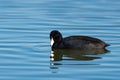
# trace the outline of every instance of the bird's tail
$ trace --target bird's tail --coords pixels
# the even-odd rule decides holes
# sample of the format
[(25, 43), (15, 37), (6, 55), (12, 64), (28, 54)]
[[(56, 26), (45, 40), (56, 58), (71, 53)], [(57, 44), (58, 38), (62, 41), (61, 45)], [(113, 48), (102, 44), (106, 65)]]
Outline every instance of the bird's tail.
[(105, 47), (110, 46), (110, 44), (106, 44)]

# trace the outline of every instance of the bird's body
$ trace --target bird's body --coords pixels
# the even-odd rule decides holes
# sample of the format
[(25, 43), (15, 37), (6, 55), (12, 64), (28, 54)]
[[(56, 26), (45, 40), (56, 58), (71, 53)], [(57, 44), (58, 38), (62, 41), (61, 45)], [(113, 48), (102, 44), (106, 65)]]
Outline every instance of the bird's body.
[[(72, 36), (64, 38), (63, 39), (63, 40), (65, 44), (65, 45), (69, 45), (68, 48), (78, 49), (82, 49), (80, 48), (84, 49), (97, 48), (103, 48), (107, 46), (109, 44), (107, 44), (99, 39), (86, 36)], [(72, 47), (73, 46), (75, 47)]]

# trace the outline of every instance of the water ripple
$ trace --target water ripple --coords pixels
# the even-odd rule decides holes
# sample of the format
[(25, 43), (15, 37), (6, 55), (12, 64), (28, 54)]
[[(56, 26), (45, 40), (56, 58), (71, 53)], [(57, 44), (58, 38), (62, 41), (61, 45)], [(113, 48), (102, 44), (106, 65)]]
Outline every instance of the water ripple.
[[(102, 80), (118, 80), (120, 72), (119, 68), (120, 59), (119, 61), (120, 56), (119, 52), (120, 52), (120, 11), (119, 7), (120, 1), (118, 0), (90, 0), (92, 1), (86, 0), (84, 1), (82, 0), (34, 0), (36, 1), (30, 0), (26, 0), (22, 1), (16, 0), (0, 0), (0, 56), (0, 79), (3, 80), (54, 80), (52, 79), (59, 80), (77, 80), (81, 79), (86, 80), (91, 80), (95, 79)], [(112, 45), (106, 48), (110, 51), (106, 54), (92, 55), (85, 55), (91, 59), (92, 57), (92, 60), (77, 60), (73, 58), (69, 55), (63, 55), (63, 60), (59, 61), (51, 62), (50, 59), (50, 53), (51, 49), (50, 46), (49, 35), (50, 31), (55, 29), (61, 31), (64, 37), (72, 35), (85, 35), (94, 37), (99, 38), (106, 42)], [(84, 59), (86, 58), (84, 55)], [(82, 58), (83, 59), (83, 55)]]

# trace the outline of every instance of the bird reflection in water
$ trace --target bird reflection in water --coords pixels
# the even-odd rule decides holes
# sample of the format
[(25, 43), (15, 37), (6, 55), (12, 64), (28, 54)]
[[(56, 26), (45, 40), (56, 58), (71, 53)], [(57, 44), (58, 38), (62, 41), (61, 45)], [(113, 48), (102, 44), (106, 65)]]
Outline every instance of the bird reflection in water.
[(76, 50), (62, 49), (54, 49), (51, 51), (50, 60), (53, 61), (59, 61), (64, 60), (63, 57), (64, 56), (69, 57), (73, 60), (90, 60), (99, 59), (102, 57), (95, 57), (99, 54), (102, 54), (110, 52), (106, 49), (96, 49), (82, 50)]
[[(63, 49), (53, 49), (51, 50), (50, 61), (51, 61), (50, 65), (51, 67), (50, 68), (54, 70), (57, 69), (58, 69), (58, 65), (63, 65), (63, 64), (58, 62), (58, 61), (67, 60), (69, 61), (70, 60), (84, 61), (88, 61), (97, 59), (101, 59), (101, 56), (98, 55), (103, 54), (110, 52), (106, 49), (91, 49), (87, 50), (83, 49), (81, 50), (77, 50)], [(68, 65), (97, 65), (95, 64), (65, 64)]]

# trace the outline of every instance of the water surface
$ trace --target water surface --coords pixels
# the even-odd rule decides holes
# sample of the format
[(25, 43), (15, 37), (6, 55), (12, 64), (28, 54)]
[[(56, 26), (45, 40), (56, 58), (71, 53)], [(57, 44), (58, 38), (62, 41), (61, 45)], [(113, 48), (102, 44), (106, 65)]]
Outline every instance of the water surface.
[[(97, 80), (119, 80), (120, 72), (120, 53), (119, 55), (120, 49), (120, 0), (90, 0), (92, 1), (86, 0), (33, 0), (26, 0), (22, 1), (18, 0), (0, 0), (0, 80), (56, 80)], [(69, 52), (63, 52), (67, 54), (61, 56), (62, 60), (55, 61), (51, 61), (50, 58), (51, 51), (49, 38), (49, 34), (51, 30), (60, 30), (64, 37), (72, 35), (85, 35), (94, 37), (99, 38), (106, 42), (112, 45), (106, 48), (110, 52), (94, 55), (89, 55), (83, 56), (79, 55), (77, 58)]]

